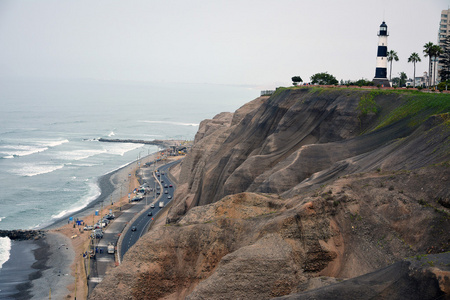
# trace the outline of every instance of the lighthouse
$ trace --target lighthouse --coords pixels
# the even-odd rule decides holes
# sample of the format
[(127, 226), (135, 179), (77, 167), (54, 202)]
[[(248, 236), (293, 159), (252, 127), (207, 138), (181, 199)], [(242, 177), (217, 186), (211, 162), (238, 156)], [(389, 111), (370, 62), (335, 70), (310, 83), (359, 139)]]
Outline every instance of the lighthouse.
[(384, 20), (380, 26), (380, 29), (378, 33), (379, 40), (378, 45), (376, 65), (376, 69), (375, 76), (373, 80), (374, 84), (377, 85), (379, 84), (386, 87), (390, 87), (390, 84), (387, 78), (387, 39), (388, 35), (387, 26)]

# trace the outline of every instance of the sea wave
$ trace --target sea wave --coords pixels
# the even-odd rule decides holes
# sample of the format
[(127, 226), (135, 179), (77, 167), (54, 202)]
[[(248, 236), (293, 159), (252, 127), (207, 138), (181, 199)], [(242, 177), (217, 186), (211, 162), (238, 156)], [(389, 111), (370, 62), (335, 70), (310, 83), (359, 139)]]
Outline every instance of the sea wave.
[(87, 194), (74, 206), (68, 209), (60, 211), (60, 212), (51, 216), (52, 222), (51, 220), (50, 225), (55, 220), (57, 220), (70, 215), (84, 208), (90, 203), (96, 199), (101, 195), (101, 190), (98, 184), (90, 181), (88, 183), (89, 188)]
[(41, 140), (28, 142), (28, 145), (23, 145), (15, 143), (11, 143), (8, 145), (4, 145), (0, 146), (0, 157), (3, 158), (8, 159), (16, 157), (21, 157), (31, 155), (37, 153), (43, 152), (49, 149), (69, 142), (70, 141), (66, 139), (60, 140)]
[(186, 123), (182, 122), (168, 121), (157, 121), (145, 120), (143, 121), (139, 121), (142, 122), (146, 123), (163, 124), (177, 125), (182, 126), (191, 126), (195, 127), (200, 125), (197, 123)]
[(128, 152), (142, 147), (143, 145), (144, 144), (124, 143), (104, 143), (103, 147), (104, 147), (105, 152), (112, 155), (117, 155), (124, 156), (124, 154)]
[(30, 164), (22, 164), (18, 165), (19, 167), (20, 168), (12, 169), (10, 172), (16, 175), (27, 177), (30, 177), (48, 173), (64, 168), (65, 164), (61, 164), (53, 165), (55, 164), (38, 163), (34, 164), (28, 163)]
[(39, 146), (27, 145), (3, 145), (5, 146), (0, 146), (0, 149), (6, 149), (4, 150), (0, 150), (0, 156), (3, 158), (12, 158), (22, 156), (26, 156), (41, 152), (48, 150), (48, 147)]
[(55, 147), (61, 145), (65, 143), (68, 143), (69, 141), (68, 139), (65, 139), (61, 140), (42, 140), (36, 141), (36, 144), (41, 145), (48, 147)]
[(114, 131), (111, 131), (108, 135), (108, 137), (114, 136), (115, 135)]
[(7, 261), (9, 260), (11, 247), (11, 240), (7, 237), (0, 237), (0, 269), (1, 269), (3, 264)]
[(80, 150), (66, 151), (62, 151), (56, 154), (56, 158), (64, 160), (72, 161), (75, 160), (77, 161), (89, 158), (90, 157), (100, 154), (106, 153), (107, 151), (103, 149), (78, 149)]

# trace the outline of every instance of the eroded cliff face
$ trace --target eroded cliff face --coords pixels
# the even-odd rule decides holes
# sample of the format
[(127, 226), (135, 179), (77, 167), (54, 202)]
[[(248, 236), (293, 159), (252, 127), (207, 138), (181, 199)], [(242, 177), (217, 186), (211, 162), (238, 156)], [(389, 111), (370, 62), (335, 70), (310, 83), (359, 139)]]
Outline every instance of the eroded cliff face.
[[(448, 138), (448, 130), (441, 135), (444, 120), (436, 116), (425, 122), (410, 119), (426, 112), (422, 111), (408, 115), (378, 130), (374, 130), (383, 120), (387, 119), (392, 111), (402, 106), (412, 96), (399, 93), (374, 96), (368, 90), (356, 91), (328, 89), (319, 90), (309, 89), (298, 89), (281, 92), (271, 97), (260, 97), (235, 112), (232, 123), (223, 122), (221, 126), (217, 126), (220, 115), (213, 119), (202, 122), (192, 152), (183, 162), (176, 202), (168, 218), (169, 222), (175, 222), (190, 208), (215, 202), (227, 195), (243, 192), (254, 192), (275, 193), (290, 197), (344, 175), (381, 169), (390, 170), (413, 169), (449, 160), (449, 145), (443, 146)], [(378, 113), (362, 114), (361, 100), (373, 97)], [(208, 131), (208, 135), (199, 134), (204, 131)], [(209, 130), (214, 126), (215, 131)]]
[[(91, 299), (109, 299), (111, 294), (120, 299), (264, 299), (301, 292), (362, 275), (414, 255), (450, 251), (450, 190), (449, 186), (450, 130), (448, 113), (429, 116), (430, 110), (405, 115), (384, 126), (379, 126), (398, 108), (410, 100), (409, 95), (401, 94), (374, 95), (378, 113), (361, 114), (361, 100), (373, 95), (370, 91), (298, 89), (281, 92), (274, 96), (257, 98), (232, 114), (221, 114), (201, 124), (192, 150), (182, 163), (177, 191), (165, 225), (156, 226), (126, 254), (122, 265), (114, 269), (94, 291)], [(432, 297), (450, 291), (450, 266), (428, 264), (424, 266), (432, 269), (419, 274), (441, 274), (428, 276), (437, 291)]]

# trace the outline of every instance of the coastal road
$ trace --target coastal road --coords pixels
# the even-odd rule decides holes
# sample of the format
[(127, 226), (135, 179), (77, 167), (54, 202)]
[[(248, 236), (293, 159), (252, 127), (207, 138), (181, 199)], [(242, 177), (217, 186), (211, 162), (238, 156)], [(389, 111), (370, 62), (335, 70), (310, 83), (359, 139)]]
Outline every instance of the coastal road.
[[(150, 195), (148, 204), (152, 204), (154, 205), (154, 208), (150, 208), (150, 205), (146, 206), (146, 211), (134, 220), (132, 224), (127, 228), (128, 230), (122, 233), (124, 236), (122, 242), (120, 251), (121, 259), (122, 261), (123, 256), (137, 241), (141, 237), (146, 233), (150, 224), (161, 210), (163, 208), (158, 205), (162, 201), (165, 207), (173, 198), (174, 192), (176, 187), (167, 174), (169, 168), (180, 161), (176, 161), (162, 166), (158, 168), (159, 172), (157, 187), (160, 194), (157, 199)], [(143, 178), (145, 182), (150, 182), (150, 178), (153, 178), (151, 169), (143, 169), (144, 173)], [(136, 231), (130, 229), (134, 227)], [(151, 212), (151, 216), (147, 215)], [(144, 203), (144, 200), (140, 201)]]
[[(90, 276), (88, 284), (90, 293), (97, 284), (102, 281), (108, 269), (116, 266), (115, 255), (107, 253), (107, 246), (111, 243), (117, 247), (118, 240), (121, 235), (124, 235), (121, 248), (119, 252), (121, 260), (130, 247), (134, 245), (139, 238), (146, 233), (149, 226), (152, 220), (161, 209), (158, 204), (159, 201), (163, 201), (165, 205), (171, 201), (168, 196), (172, 197), (176, 186), (170, 180), (167, 175), (167, 169), (180, 161), (173, 162), (159, 167), (160, 175), (159, 180), (163, 180), (162, 185), (161, 196), (155, 194), (157, 192), (150, 192), (144, 199), (139, 202), (133, 202), (129, 204), (129, 208), (121, 212), (120, 216), (108, 225), (104, 231), (103, 239), (93, 239), (96, 252), (95, 259), (91, 260)], [(152, 174), (153, 168), (141, 168), (142, 180), (155, 190), (155, 186), (161, 184), (155, 181)], [(172, 188), (164, 188), (165, 183), (168, 185), (173, 184)], [(129, 230), (132, 226), (136, 226), (137, 230), (133, 231)], [(151, 209), (150, 206), (154, 202), (155, 208)], [(152, 211), (152, 216), (148, 216), (148, 211)], [(127, 227), (130, 221), (134, 222)], [(167, 189), (167, 194), (163, 193)]]

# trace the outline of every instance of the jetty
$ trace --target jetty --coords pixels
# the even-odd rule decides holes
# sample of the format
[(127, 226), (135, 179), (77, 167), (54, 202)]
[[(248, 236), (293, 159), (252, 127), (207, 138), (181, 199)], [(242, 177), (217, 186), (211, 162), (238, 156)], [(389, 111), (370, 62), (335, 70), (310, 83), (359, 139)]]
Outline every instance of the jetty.
[(165, 148), (179, 145), (185, 141), (179, 140), (154, 140), (148, 141), (144, 140), (126, 139), (115, 139), (99, 138), (98, 141), (101, 142), (123, 143), (130, 143), (145, 144), (159, 146), (163, 148)]

